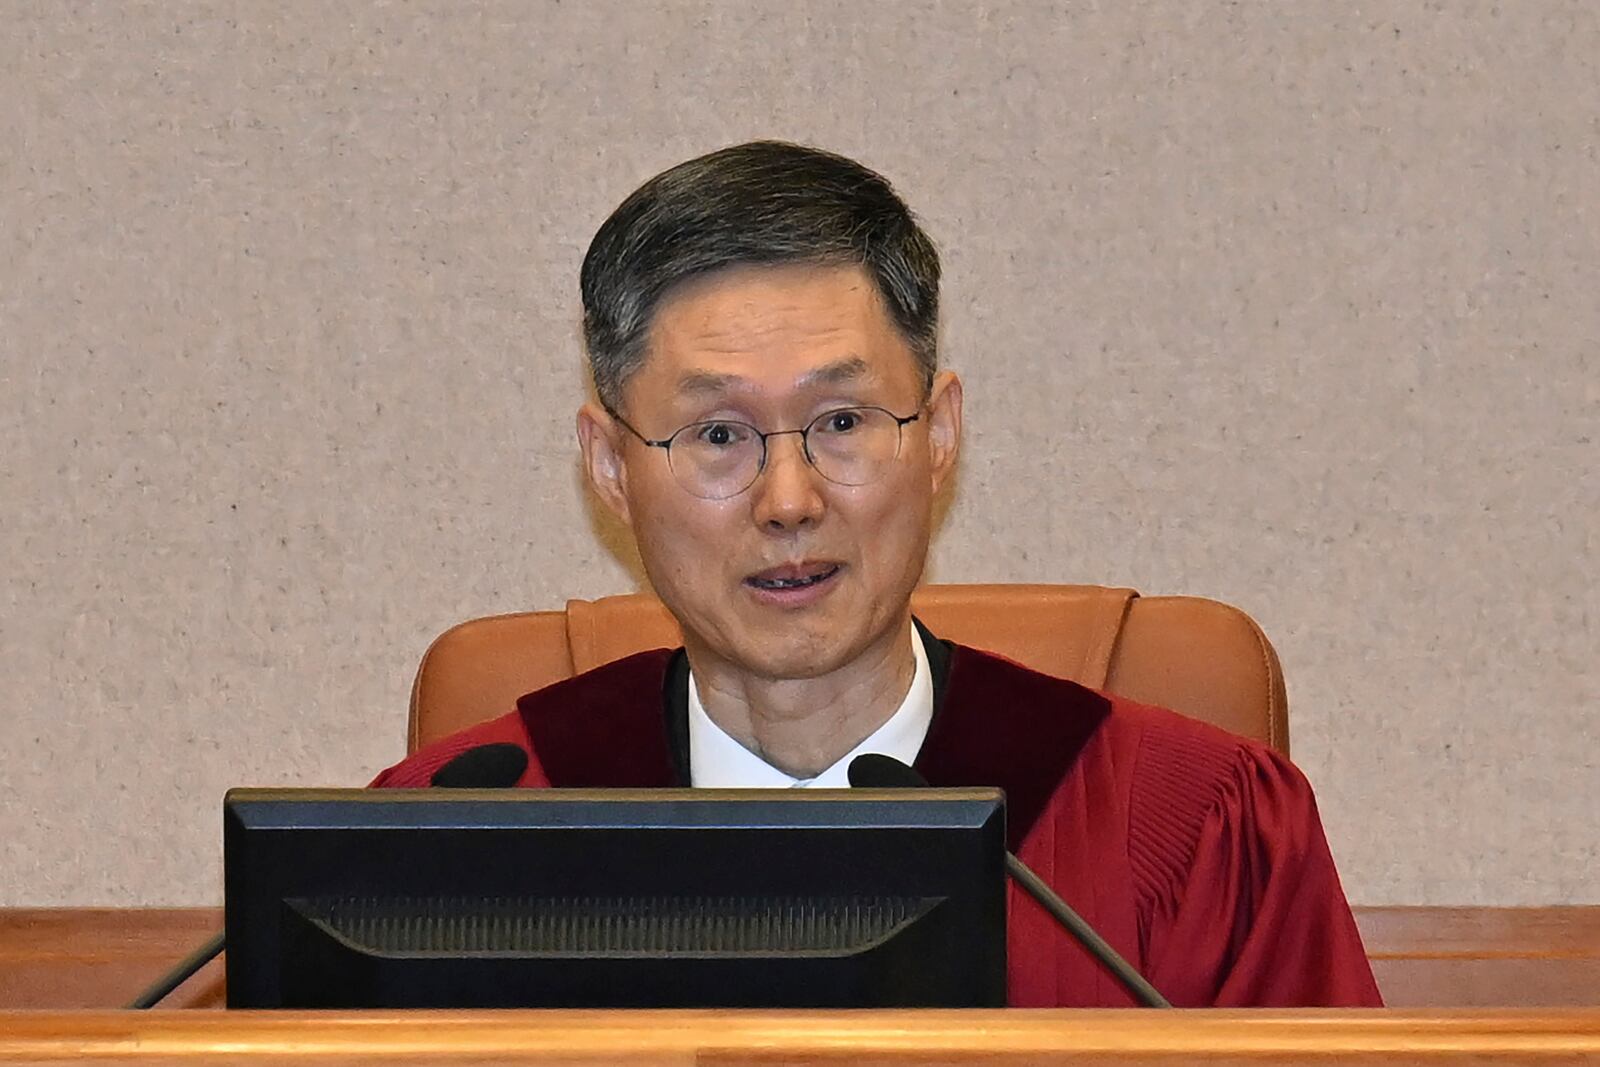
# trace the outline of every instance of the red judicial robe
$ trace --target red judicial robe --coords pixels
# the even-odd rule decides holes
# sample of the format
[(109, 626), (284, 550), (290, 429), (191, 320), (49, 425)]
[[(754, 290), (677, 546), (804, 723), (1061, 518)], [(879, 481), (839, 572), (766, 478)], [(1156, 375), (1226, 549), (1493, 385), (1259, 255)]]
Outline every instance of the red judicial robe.
[[(1001, 786), (1007, 795), (1008, 844), (1176, 1006), (1380, 1006), (1379, 994), (1328, 849), (1308, 782), (1288, 761), (1263, 745), (1181, 716), (1044, 675), (994, 655), (934, 639), (923, 631), (935, 688), (935, 716), (915, 766), (933, 786)], [(438, 768), (469, 748), (488, 743), (514, 742), (530, 754), (523, 787), (666, 787), (687, 785), (687, 660), (681, 651), (656, 650), (620, 660), (522, 697), (514, 712), (437, 742), (377, 776), (375, 787), (423, 787)], [(1124, 1006), (1133, 1003), (1124, 990), (1029, 898), (1012, 885), (1008, 901), (1008, 1001), (1014, 1006)]]

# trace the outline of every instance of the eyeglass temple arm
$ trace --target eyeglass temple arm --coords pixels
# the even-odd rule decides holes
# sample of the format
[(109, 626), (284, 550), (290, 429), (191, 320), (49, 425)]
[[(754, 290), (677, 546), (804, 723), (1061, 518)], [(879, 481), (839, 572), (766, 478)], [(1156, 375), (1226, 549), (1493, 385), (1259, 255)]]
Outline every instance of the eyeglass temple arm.
[(660, 440), (651, 439), (646, 437), (636, 429), (622, 416), (608, 406), (602, 405), (603, 409), (618, 423), (631, 433), (647, 446), (668, 449), (671, 443), (671, 438)]

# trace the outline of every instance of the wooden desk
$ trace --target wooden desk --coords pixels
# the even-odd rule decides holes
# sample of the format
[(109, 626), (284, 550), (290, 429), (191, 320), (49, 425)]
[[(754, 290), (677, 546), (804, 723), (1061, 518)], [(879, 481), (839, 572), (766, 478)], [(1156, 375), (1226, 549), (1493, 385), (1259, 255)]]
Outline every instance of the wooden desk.
[[(1588, 1063), (1600, 1063), (1600, 1006), (1526, 1009), (1251, 1012), (1034, 1011), (1020, 1012), (554, 1012), (300, 1013), (62, 1010), (0, 1012), (0, 1067), (24, 1064), (292, 1064), (343, 1065), (478, 1064), (989, 1064), (1111, 1063), (1129, 1065), (1159, 1064)], [(1358, 909), (1358, 920), (1390, 1005), (1600, 1005), (1600, 907), (1532, 909)], [(105, 1007), (119, 1005), (220, 926), (220, 913), (210, 910), (0, 910), (0, 1005), (12, 1007)], [(221, 1006), (221, 969), (215, 963), (167, 1002), (171, 1007)]]
[[(1356, 915), (1381, 988), (1391, 1008), (1600, 1006), (1600, 907), (1558, 908), (1357, 908)], [(99, 909), (0, 909), (0, 1008), (111, 1008), (120, 1006), (221, 927), (221, 913), (214, 909), (115, 910)], [(215, 962), (170, 997), (165, 1007), (221, 1007), (221, 965)]]
[(1600, 905), (1532, 908), (1485, 908), (1403, 907), (1354, 909), (1367, 951), (1386, 1004), (1393, 1007), (1515, 1006), (1600, 1006)]
[(148, 1012), (0, 1013), (0, 1064), (112, 1064), (251, 1065), (303, 1063), (319, 1065), (524, 1064), (684, 1065), (793, 1064), (911, 1065), (1184, 1064), (1367, 1064), (1600, 1063), (1600, 1009), (1418, 1013), (1387, 1011), (1151, 1011), (605, 1012), (600, 1011), (383, 1013)]

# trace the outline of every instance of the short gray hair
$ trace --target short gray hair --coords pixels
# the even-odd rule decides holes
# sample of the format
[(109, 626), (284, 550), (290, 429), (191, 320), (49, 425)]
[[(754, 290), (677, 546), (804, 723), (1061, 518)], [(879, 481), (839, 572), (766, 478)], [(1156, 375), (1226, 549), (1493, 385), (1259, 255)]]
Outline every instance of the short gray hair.
[(733, 266), (796, 263), (858, 265), (867, 271), (918, 362), (926, 392), (936, 370), (940, 265), (936, 249), (886, 178), (850, 159), (816, 149), (778, 141), (757, 141), (723, 149), (669, 168), (634, 191), (599, 228), (585, 256), (580, 277), (586, 346), (597, 393), (606, 407), (619, 412), (625, 382), (640, 367), (654, 311), (670, 289), (691, 278)]

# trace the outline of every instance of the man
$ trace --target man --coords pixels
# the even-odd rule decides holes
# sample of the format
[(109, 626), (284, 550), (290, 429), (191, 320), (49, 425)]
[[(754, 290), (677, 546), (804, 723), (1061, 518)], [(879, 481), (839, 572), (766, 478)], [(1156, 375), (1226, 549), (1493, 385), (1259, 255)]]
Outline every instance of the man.
[[(379, 776), (377, 786), (425, 786), (437, 768), (473, 745), (511, 741), (530, 753), (521, 786), (846, 786), (849, 761), (867, 751), (914, 762), (933, 785), (999, 785), (1007, 791), (1010, 844), (1176, 1005), (1377, 1005), (1378, 995), (1303, 776), (1268, 749), (1182, 717), (1038, 674), (989, 654), (941, 641), (911, 619), (908, 599), (924, 568), (935, 496), (953, 472), (962, 428), (962, 383), (935, 367), (939, 266), (934, 248), (885, 179), (849, 160), (800, 146), (766, 142), (729, 148), (669, 169), (634, 192), (600, 228), (581, 268), (586, 340), (598, 398), (577, 414), (584, 469), (600, 500), (632, 528), (653, 587), (681, 624), (685, 648), (630, 657), (522, 698), (515, 712), (432, 746)], [(1009, 1001), (1016, 1005), (1128, 1005), (1128, 995), (1030, 900), (1013, 893), (1009, 903)]]

